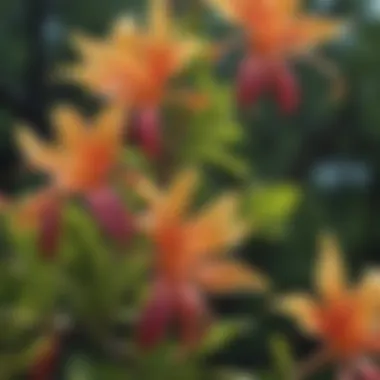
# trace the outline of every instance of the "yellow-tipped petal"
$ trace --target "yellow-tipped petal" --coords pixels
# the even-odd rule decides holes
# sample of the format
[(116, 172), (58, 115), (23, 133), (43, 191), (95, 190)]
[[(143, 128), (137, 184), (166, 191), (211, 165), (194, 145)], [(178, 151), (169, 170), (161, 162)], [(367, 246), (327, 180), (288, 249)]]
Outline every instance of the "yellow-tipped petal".
[(102, 42), (94, 38), (89, 37), (84, 34), (80, 32), (76, 32), (71, 35), (71, 40), (72, 44), (77, 51), (85, 58), (90, 58), (100, 54), (103, 46)]
[(107, 108), (101, 112), (97, 118), (95, 125), (94, 131), (99, 137), (102, 141), (107, 142), (116, 147), (123, 144), (123, 135), (126, 130), (128, 117), (125, 107), (118, 106), (114, 105)]
[(199, 216), (189, 223), (188, 230), (188, 255), (197, 258), (209, 256), (225, 253), (225, 249), (243, 239), (247, 233), (247, 229), (244, 223), (238, 221), (236, 216), (238, 208), (238, 197), (234, 194), (226, 194), (218, 199), (208, 206), (204, 211), (200, 212)]
[(126, 178), (126, 182), (127, 186), (132, 188), (135, 192), (152, 206), (156, 205), (162, 197), (162, 194), (159, 188), (149, 179), (141, 173), (132, 173), (127, 174)]
[(164, 37), (169, 35), (170, 31), (169, 0), (150, 0), (149, 13), (149, 26), (151, 31), (155, 36), (160, 37)]
[(181, 217), (187, 210), (190, 204), (192, 196), (195, 190), (198, 185), (199, 179), (199, 173), (195, 170), (190, 169), (179, 173), (171, 185), (162, 202), (159, 207), (160, 208), (159, 213), (166, 219), (170, 220), (174, 220)]
[(79, 145), (85, 136), (85, 121), (80, 114), (76, 111), (74, 107), (68, 106), (59, 106), (54, 110), (52, 114), (53, 124), (54, 124), (58, 142), (63, 146), (70, 149)]
[(372, 311), (374, 307), (379, 313), (380, 309), (380, 267), (375, 269), (369, 269), (363, 274), (362, 279), (358, 287), (359, 295), (367, 307)]
[(16, 141), (21, 151), (28, 163), (35, 167), (44, 171), (48, 171), (55, 167), (57, 160), (57, 152), (51, 147), (45, 143), (40, 140), (29, 128), (25, 127), (19, 127), (16, 132)]
[(285, 296), (275, 301), (276, 302), (274, 306), (277, 311), (295, 320), (304, 333), (312, 335), (318, 333), (318, 329), (316, 317), (317, 307), (315, 302), (312, 297), (306, 294), (295, 294), (293, 295)]
[(114, 25), (111, 33), (112, 37), (115, 41), (120, 41), (124, 40), (124, 38), (132, 36), (137, 32), (137, 28), (135, 20), (130, 16), (126, 15), (126, 16), (121, 17), (116, 21)]
[(323, 297), (329, 298), (341, 295), (346, 289), (347, 285), (346, 278), (346, 267), (343, 261), (341, 252), (336, 238), (329, 234), (323, 234), (320, 239), (320, 250), (315, 270), (315, 284), (318, 291)]
[(204, 2), (217, 12), (218, 12), (224, 17), (229, 20), (234, 21), (238, 21), (237, 17), (236, 6), (232, 0), (204, 0)]
[(340, 34), (345, 24), (341, 21), (335, 19), (331, 19), (319, 17), (315, 17), (305, 16), (296, 21), (294, 26), (294, 30), (295, 38), (294, 45), (295, 49), (301, 49), (313, 47), (315, 46), (333, 39)]
[(243, 264), (235, 261), (222, 261), (218, 262), (207, 264), (200, 268), (196, 274), (196, 279), (199, 285), (206, 291), (212, 293), (223, 293), (247, 290), (265, 290), (268, 286), (268, 281), (265, 276)]

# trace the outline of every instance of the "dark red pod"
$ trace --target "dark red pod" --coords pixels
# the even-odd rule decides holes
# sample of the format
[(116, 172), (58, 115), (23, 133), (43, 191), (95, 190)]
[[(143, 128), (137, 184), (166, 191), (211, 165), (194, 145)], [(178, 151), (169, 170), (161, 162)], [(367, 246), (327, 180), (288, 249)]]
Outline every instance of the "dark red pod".
[(55, 373), (57, 369), (59, 359), (60, 351), (60, 339), (58, 335), (54, 335), (50, 340), (45, 349), (40, 355), (32, 366), (29, 372), (28, 380), (54, 380), (56, 377)]
[(269, 80), (270, 79), (267, 65), (265, 60), (259, 57), (249, 56), (242, 61), (238, 69), (236, 88), (236, 95), (238, 104), (243, 107), (246, 107), (256, 102), (261, 95), (268, 90)]
[(273, 64), (271, 69), (272, 85), (275, 97), (283, 113), (287, 114), (291, 114), (295, 112), (299, 106), (300, 98), (300, 93), (298, 84), (295, 76), (290, 66), (284, 62), (279, 62)]
[(55, 258), (59, 247), (62, 225), (62, 202), (56, 197), (52, 197), (41, 204), (39, 219), (38, 236), (38, 240), (37, 245), (41, 252), (44, 259), (51, 260)]
[(130, 142), (142, 148), (143, 152), (151, 159), (157, 158), (160, 155), (162, 146), (161, 125), (160, 115), (158, 109), (154, 108), (144, 108), (136, 111), (133, 116), (130, 125), (128, 136)]
[(87, 204), (91, 213), (101, 229), (103, 230), (105, 234), (121, 243), (125, 243), (129, 241), (133, 234), (134, 228), (133, 218), (118, 195), (110, 187), (103, 187), (105, 188), (100, 188), (89, 193), (86, 197)]
[(140, 347), (144, 349), (152, 349), (164, 339), (175, 314), (175, 295), (172, 288), (162, 281), (155, 282), (153, 289), (152, 294), (142, 314), (137, 326), (137, 342)]

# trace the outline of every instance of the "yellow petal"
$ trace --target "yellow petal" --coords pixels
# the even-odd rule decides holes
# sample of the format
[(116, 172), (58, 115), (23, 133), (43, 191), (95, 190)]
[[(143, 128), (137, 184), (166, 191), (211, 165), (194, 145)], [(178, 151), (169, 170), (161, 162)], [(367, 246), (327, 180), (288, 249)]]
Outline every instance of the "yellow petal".
[(102, 42), (94, 38), (89, 37), (79, 32), (76, 32), (71, 35), (71, 40), (74, 47), (85, 59), (90, 59), (94, 57), (102, 54), (102, 50), (104, 46)]
[(159, 207), (158, 213), (159, 211), (160, 216), (168, 220), (175, 220), (182, 217), (186, 212), (190, 204), (192, 196), (199, 182), (199, 174), (194, 170), (189, 169), (180, 173), (174, 180)]
[(332, 39), (339, 35), (344, 25), (344, 23), (335, 19), (331, 19), (319, 17), (308, 17), (303, 17), (296, 21), (293, 28), (294, 42), (293, 46), (295, 50), (300, 49), (311, 48), (325, 42), (327, 42)]
[(55, 150), (47, 144), (43, 142), (28, 128), (24, 127), (21, 127), (16, 130), (16, 141), (22, 153), (28, 162), (33, 166), (44, 171), (49, 171), (55, 168), (58, 158), (57, 151)]
[(118, 146), (122, 146), (123, 142), (123, 135), (126, 130), (128, 117), (125, 107), (119, 106), (113, 105), (115, 106), (110, 106), (103, 110), (99, 115), (96, 120), (94, 131), (100, 139), (106, 143), (110, 144), (116, 148)]
[(170, 31), (170, 26), (169, 22), (170, 18), (169, 13), (170, 12), (169, 8), (169, 4), (168, 0), (150, 0), (149, 13), (149, 22), (150, 32), (157, 37), (164, 37), (169, 35)]
[(304, 333), (314, 335), (318, 333), (317, 319), (316, 318), (317, 306), (313, 298), (306, 294), (295, 294), (291, 295), (285, 296), (275, 301), (275, 305), (274, 306), (277, 311), (295, 320)]
[(369, 269), (363, 274), (362, 279), (358, 287), (358, 294), (361, 298), (364, 303), (363, 307), (367, 307), (370, 311), (375, 309), (380, 312), (380, 268), (375, 269)]
[(158, 187), (149, 179), (141, 173), (129, 172), (126, 177), (126, 182), (127, 186), (131, 188), (141, 197), (151, 205), (154, 205), (158, 203), (162, 196), (162, 194)]
[(336, 238), (329, 234), (323, 234), (320, 239), (320, 251), (315, 270), (315, 284), (318, 291), (323, 297), (329, 298), (339, 296), (345, 291), (347, 286), (346, 279), (346, 269), (345, 264), (342, 259), (342, 255)]
[(218, 262), (212, 263), (200, 267), (196, 274), (196, 280), (203, 289), (211, 293), (224, 293), (233, 291), (252, 290), (264, 290), (268, 285), (268, 281), (265, 276), (243, 264), (233, 261), (222, 261)]
[(188, 234), (188, 255), (197, 258), (209, 256), (224, 253), (227, 248), (243, 239), (247, 233), (247, 229), (245, 224), (237, 219), (238, 201), (238, 197), (234, 194), (226, 194), (207, 206), (194, 220), (189, 223), (187, 234)]
[(134, 19), (131, 17), (127, 15), (128, 16), (119, 17), (121, 18), (117, 19), (114, 25), (111, 33), (112, 37), (115, 41), (120, 41), (124, 40), (125, 37), (129, 37), (135, 34), (137, 30), (137, 27)]
[(53, 111), (52, 116), (53, 122), (54, 124), (58, 142), (63, 146), (67, 148), (78, 146), (81, 142), (85, 136), (85, 121), (77, 111), (73, 107), (69, 106), (59, 106)]

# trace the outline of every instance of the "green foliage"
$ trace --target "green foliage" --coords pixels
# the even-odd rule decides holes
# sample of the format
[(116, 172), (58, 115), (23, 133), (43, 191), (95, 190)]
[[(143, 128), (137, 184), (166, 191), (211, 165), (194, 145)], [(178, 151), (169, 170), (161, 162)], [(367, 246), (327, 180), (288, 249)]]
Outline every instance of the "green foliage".
[(239, 178), (246, 178), (250, 173), (250, 169), (244, 159), (237, 154), (236, 147), (244, 141), (244, 135), (240, 125), (236, 119), (236, 115), (234, 95), (230, 84), (222, 84), (216, 80), (212, 67), (206, 63), (198, 63), (195, 67), (191, 78), (192, 88), (200, 94), (206, 97), (206, 102), (207, 106), (198, 112), (190, 111), (183, 116), (181, 120), (185, 123), (185, 130), (178, 154), (178, 158), (183, 160), (184, 164), (191, 164), (195, 165), (204, 164), (219, 168)]
[(257, 229), (258, 233), (270, 238), (279, 238), (285, 234), (293, 216), (302, 199), (302, 192), (301, 188), (295, 185), (283, 183), (273, 184), (259, 184), (250, 188), (246, 197), (244, 204), (248, 220), (251, 220), (253, 228)]
[(64, 265), (64, 287), (63, 292), (75, 319), (90, 327), (91, 332), (98, 338), (107, 337), (113, 325), (120, 322), (119, 318), (127, 318), (135, 313), (139, 303), (147, 262), (147, 258), (141, 245), (128, 247), (119, 251), (107, 242), (99, 232), (94, 222), (84, 210), (74, 204), (67, 206), (65, 218), (67, 227), (63, 251), (61, 260)]

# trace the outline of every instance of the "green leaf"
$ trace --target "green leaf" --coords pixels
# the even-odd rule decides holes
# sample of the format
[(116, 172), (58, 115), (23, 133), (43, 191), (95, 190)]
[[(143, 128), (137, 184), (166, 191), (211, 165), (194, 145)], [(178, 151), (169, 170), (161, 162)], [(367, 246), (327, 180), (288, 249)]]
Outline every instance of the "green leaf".
[(199, 355), (208, 355), (222, 349), (226, 345), (232, 341), (238, 336), (248, 329), (248, 325), (246, 322), (239, 320), (234, 320), (232, 321), (221, 321), (213, 325), (208, 332), (199, 350)]
[(70, 357), (67, 364), (67, 368), (65, 372), (65, 380), (93, 380), (94, 376), (94, 372), (92, 363), (90, 363), (89, 359), (82, 355), (77, 355)]
[(288, 343), (283, 337), (279, 336), (273, 336), (270, 341), (270, 346), (276, 374), (275, 378), (279, 380), (292, 380), (294, 377), (294, 363), (293, 354), (291, 348)]
[(283, 183), (285, 184), (262, 185), (251, 189), (248, 194), (246, 205), (247, 218), (251, 221), (253, 226), (258, 229), (259, 233), (271, 238), (278, 238), (283, 235), (289, 222), (294, 214), (302, 199), (302, 192), (300, 188), (294, 185)]

